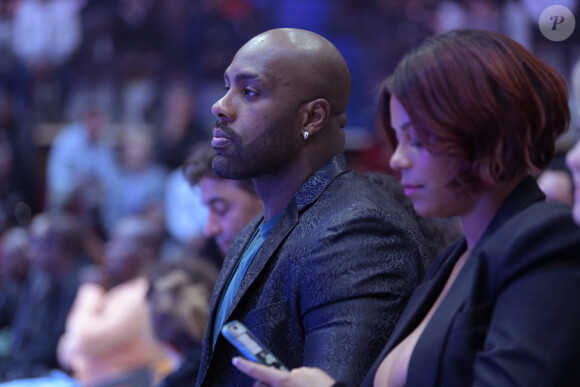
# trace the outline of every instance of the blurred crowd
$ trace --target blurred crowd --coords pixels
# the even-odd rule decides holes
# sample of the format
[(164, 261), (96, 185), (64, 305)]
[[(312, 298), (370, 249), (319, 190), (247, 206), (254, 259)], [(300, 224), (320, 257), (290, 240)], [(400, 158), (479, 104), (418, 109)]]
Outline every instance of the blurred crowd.
[[(307, 29), (324, 35), (340, 49), (352, 70), (353, 90), (348, 112), (347, 141), (354, 165), (362, 170), (384, 170), (387, 160), (382, 160), (374, 142), (374, 121), (378, 82), (391, 72), (402, 55), (429, 35), (458, 27), (473, 27), (503, 32), (517, 39), (569, 79), (574, 61), (580, 57), (580, 44), (576, 38), (556, 43), (543, 39), (536, 24), (540, 11), (551, 2), (540, 0), (363, 0), (0, 0), (0, 231), (1, 239), (0, 278), (0, 355), (15, 354), (16, 348), (28, 348), (21, 355), (34, 360), (30, 353), (38, 355), (43, 375), (46, 369), (63, 368), (70, 371), (71, 363), (56, 359), (56, 342), (62, 334), (79, 282), (104, 282), (103, 274), (82, 268), (106, 267), (107, 257), (122, 253), (110, 250), (118, 226), (134, 216), (155, 229), (160, 242), (155, 254), (166, 265), (194, 255), (217, 271), (220, 267), (223, 253), (205, 228), (209, 214), (198, 187), (191, 185), (181, 167), (199, 144), (209, 142), (214, 120), (209, 107), (223, 93), (223, 72), (240, 46), (250, 38), (267, 29), (285, 26)], [(53, 341), (28, 347), (22, 340), (36, 340), (39, 336)], [(359, 133), (361, 129), (372, 141), (358, 141), (348, 133)], [(152, 300), (154, 286), (135, 285)], [(160, 287), (169, 287), (186, 280), (177, 275)], [(576, 0), (562, 2), (577, 14)], [(561, 154), (566, 152), (572, 140), (562, 145)], [(48, 336), (44, 329), (50, 326), (54, 331)], [(136, 271), (126, 278), (138, 278)], [(37, 374), (31, 368), (27, 376)], [(163, 269), (153, 279), (162, 277)], [(47, 321), (46, 311), (53, 313)], [(47, 296), (51, 303), (41, 302)]]
[[(179, 166), (193, 143), (209, 138), (213, 120), (210, 108), (222, 91), (224, 70), (238, 48), (251, 37), (264, 30), (281, 26), (305, 28), (326, 36), (341, 50), (351, 68), (353, 88), (348, 114), (347, 145), (356, 150), (373, 147), (377, 83), (390, 73), (402, 54), (429, 35), (460, 27), (472, 27), (503, 32), (513, 37), (569, 78), (573, 63), (580, 55), (580, 46), (574, 38), (561, 42), (551, 42), (542, 36), (537, 25), (539, 13), (551, 2), (542, 0), (415, 0), (402, 2), (383, 0), (283, 0), (275, 2), (256, 0), (0, 0), (0, 145), (3, 149), (1, 163), (3, 176), (1, 198), (0, 224), (27, 224), (34, 213), (63, 201), (63, 191), (73, 190), (72, 182), (89, 187), (95, 175), (111, 174), (110, 162), (127, 174), (131, 158), (144, 158), (165, 168), (147, 176), (151, 196), (155, 194), (155, 181)], [(361, 155), (364, 168), (381, 169), (386, 163), (371, 152)], [(114, 153), (78, 147), (80, 141), (107, 143)], [(74, 164), (77, 170), (83, 169), (82, 184), (63, 168), (62, 163)], [(115, 203), (102, 220), (109, 227), (122, 203)], [(567, 0), (561, 3), (576, 11), (576, 0)], [(124, 133), (141, 130), (141, 139)], [(147, 151), (130, 150), (133, 140), (136, 148), (152, 148)], [(122, 193), (107, 193), (121, 200)], [(121, 157), (123, 147), (130, 153)], [(67, 152), (78, 156), (66, 159)]]

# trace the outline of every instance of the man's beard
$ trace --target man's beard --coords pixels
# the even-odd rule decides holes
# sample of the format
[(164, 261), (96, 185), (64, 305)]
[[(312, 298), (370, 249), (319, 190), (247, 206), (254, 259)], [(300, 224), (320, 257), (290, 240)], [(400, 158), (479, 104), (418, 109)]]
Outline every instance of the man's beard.
[(283, 136), (288, 136), (291, 130), (289, 126), (291, 121), (284, 119), (280, 119), (275, 123), (259, 137), (252, 142), (246, 144), (242, 144), (241, 136), (229, 129), (226, 125), (220, 124), (220, 129), (229, 137), (232, 142), (232, 150), (224, 152), (217, 151), (212, 161), (212, 168), (218, 177), (234, 180), (243, 180), (257, 178), (276, 173), (280, 166), (288, 162), (289, 158), (288, 148), (289, 144), (289, 139)]

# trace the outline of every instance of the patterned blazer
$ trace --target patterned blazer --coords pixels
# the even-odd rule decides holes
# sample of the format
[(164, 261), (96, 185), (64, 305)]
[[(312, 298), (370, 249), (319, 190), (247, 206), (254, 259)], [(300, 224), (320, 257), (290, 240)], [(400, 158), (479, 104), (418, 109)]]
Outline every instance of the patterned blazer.
[[(337, 155), (310, 177), (298, 191), (283, 213), (257, 253), (243, 280), (226, 317), (226, 322), (236, 319), (241, 321), (290, 368), (306, 365), (320, 367), (336, 378), (359, 384), (385, 344), (409, 296), (424, 274), (423, 258), (426, 248), (418, 227), (404, 209), (376, 185), (347, 170), (344, 155)], [(220, 335), (212, 352), (212, 339), (217, 305), (230, 276), (252, 235), (263, 218), (260, 214), (239, 235), (228, 252), (212, 297), (210, 318), (197, 382), (197, 386), (251, 386), (254, 381), (231, 365), (231, 358), (240, 354)]]
[[(580, 303), (577, 298), (580, 293), (580, 229), (573, 223), (569, 206), (544, 202), (545, 197), (530, 175), (508, 198), (489, 225), (418, 341), (411, 357), (408, 370), (407, 386), (580, 386)], [(443, 288), (456, 261), (467, 248), (463, 238), (443, 251), (430, 268), (423, 282), (414, 292), (391, 338), (362, 385), (372, 387), (376, 371), (385, 356), (420, 323)]]

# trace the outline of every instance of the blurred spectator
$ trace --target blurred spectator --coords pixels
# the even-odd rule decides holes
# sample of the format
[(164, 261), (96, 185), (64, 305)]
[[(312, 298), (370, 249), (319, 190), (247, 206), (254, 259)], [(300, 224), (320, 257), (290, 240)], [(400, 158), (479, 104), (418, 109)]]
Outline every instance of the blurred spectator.
[(13, 45), (15, 54), (23, 64), (27, 72), (32, 99), (33, 110), (38, 120), (43, 121), (60, 122), (62, 118), (62, 108), (66, 102), (68, 84), (71, 70), (69, 66), (73, 54), (78, 48), (82, 38), (79, 2), (72, 0), (21, 0), (17, 4), (14, 14)]
[(195, 20), (196, 34), (200, 40), (197, 45), (200, 55), (198, 63), (197, 72), (199, 79), (214, 79), (221, 80), (223, 76), (223, 71), (227, 66), (240, 45), (244, 43), (257, 32), (261, 32), (264, 27), (257, 24), (258, 21), (256, 11), (253, 5), (254, 1), (244, 0), (201, 0)]
[(556, 201), (571, 206), (574, 202), (574, 184), (571, 172), (566, 165), (565, 158), (565, 154), (557, 154), (552, 162), (547, 169), (542, 172), (537, 178), (537, 181), (540, 188), (546, 196), (546, 201)]
[(465, 1), (449, 0), (438, 1), (437, 9), (435, 15), (435, 27), (436, 33), (442, 33), (453, 29), (468, 28), (481, 29), (495, 31), (500, 31), (502, 26), (502, 7), (505, 1), (501, 0), (469, 0)]
[(262, 15), (254, 5), (257, 1), (251, 0), (202, 0), (193, 3), (195, 7), (192, 37), (195, 36), (194, 51), (196, 56), (194, 62), (194, 81), (196, 81), (196, 96), (201, 107), (199, 121), (209, 128), (214, 124), (215, 118), (211, 113), (211, 107), (215, 101), (221, 97), (223, 90), (223, 72), (239, 47), (253, 36), (269, 28), (271, 24), (271, 19), (261, 18)]
[(14, 14), (18, 1), (16, 0), (0, 0), (0, 87), (8, 90), (16, 96), (18, 104), (26, 105), (29, 97), (25, 82), (25, 78), (22, 65), (16, 57), (13, 46), (13, 24)]
[(172, 82), (178, 79), (192, 75), (201, 52), (196, 45), (200, 38), (196, 23), (196, 17), (199, 11), (201, 5), (199, 1), (183, 0), (175, 0), (167, 1), (163, 0), (156, 2), (156, 6), (155, 13), (159, 19), (163, 42), (162, 44), (163, 50), (162, 78), (166, 82)]
[(556, 139), (556, 153), (553, 160), (548, 168), (540, 174), (537, 178), (538, 185), (546, 195), (547, 200), (560, 202), (572, 206), (574, 203), (574, 185), (573, 174), (566, 162), (566, 154), (572, 154), (571, 150), (577, 141), (580, 133), (580, 57), (573, 65), (570, 72), (570, 80), (569, 84), (571, 121), (568, 130)]
[(70, 371), (76, 380), (85, 386), (150, 386), (153, 381), (165, 376), (171, 369), (167, 355), (155, 337), (146, 301), (146, 295), (149, 285), (146, 273), (157, 262), (162, 238), (162, 230), (145, 218), (136, 216), (129, 216), (121, 219), (117, 224), (107, 245), (103, 269), (94, 267), (84, 273), (83, 281), (67, 321), (66, 330), (59, 343), (59, 359), (63, 367)]
[(156, 336), (175, 356), (176, 370), (166, 377), (157, 387), (170, 387), (191, 386), (196, 379), (200, 360), (202, 342), (208, 322), (210, 297), (218, 274), (217, 269), (199, 258), (189, 258), (178, 261), (161, 263), (151, 271), (150, 286), (147, 298)]
[(1, 245), (0, 268), (0, 360), (9, 355), (11, 325), (14, 319), (17, 308), (21, 300), (24, 286), (30, 265), (29, 239), (27, 230), (21, 226), (17, 226), (9, 229), (2, 234)]
[(214, 238), (221, 251), (225, 254), (236, 237), (249, 222), (262, 211), (262, 202), (255, 191), (252, 180), (229, 180), (218, 177), (213, 171), (211, 165), (214, 154), (213, 149), (209, 143), (204, 146), (200, 145), (184, 165), (184, 174), (193, 187), (199, 183), (202, 201), (209, 209), (209, 213), (203, 234), (208, 238)]
[(193, 91), (193, 87), (185, 80), (179, 80), (166, 85), (163, 92), (161, 109), (155, 121), (156, 133), (155, 149), (156, 159), (170, 170), (180, 167), (185, 160), (193, 145), (202, 141), (209, 142), (211, 138), (211, 128), (203, 128), (197, 120), (196, 111), (196, 97)]
[(102, 208), (104, 182), (109, 179), (115, 168), (115, 157), (114, 148), (110, 138), (107, 138), (107, 128), (102, 109), (99, 105), (93, 104), (86, 105), (78, 120), (62, 128), (55, 138), (49, 150), (47, 161), (46, 177), (47, 189), (47, 206), (51, 209), (66, 209), (82, 215), (84, 219), (98, 227), (98, 215)]
[(114, 66), (115, 55), (113, 37), (113, 23), (116, 4), (116, 0), (80, 0), (82, 4), (80, 14), (82, 30), (82, 43), (72, 59), (71, 88), (67, 106), (65, 106), (65, 121), (77, 117), (80, 110), (90, 101), (96, 101), (102, 107), (107, 121), (113, 121), (116, 112), (114, 79), (115, 73)]
[(199, 186), (191, 186), (187, 180), (184, 174), (183, 168), (181, 166), (171, 171), (167, 178), (165, 196), (165, 218), (167, 231), (171, 237), (184, 247), (185, 251), (195, 251), (199, 252), (204, 250), (208, 242), (202, 233), (207, 220), (209, 209), (201, 202), (201, 190)]
[(12, 323), (10, 356), (0, 362), (0, 380), (4, 381), (8, 380), (42, 376), (58, 367), (56, 352), (58, 340), (64, 331), (66, 319), (75, 296), (79, 283), (79, 273), (87, 261), (82, 248), (79, 223), (75, 217), (65, 213), (42, 213), (35, 216), (30, 225), (30, 248), (31, 264), (28, 276)]
[(118, 0), (113, 22), (113, 42), (115, 50), (116, 75), (121, 111), (120, 121), (125, 124), (131, 124), (142, 123), (146, 121), (146, 111), (150, 108), (155, 96), (158, 78), (160, 74), (162, 59), (162, 37), (160, 24), (152, 6), (155, 2), (152, 0)]
[[(3, 151), (8, 153), (3, 159), (3, 168), (8, 168), (3, 171), (0, 180), (2, 195), (13, 189), (18, 191), (19, 202), (26, 206), (19, 205), (19, 212), (25, 209), (24, 213), (17, 215), (17, 224), (24, 225), (30, 221), (30, 215), (35, 214), (40, 210), (41, 204), (39, 193), (39, 188), (41, 181), (34, 172), (37, 163), (36, 150), (32, 136), (32, 122), (28, 116), (24, 99), (20, 94), (22, 90), (12, 84), (6, 84), (0, 80), (0, 134)], [(15, 218), (14, 213), (10, 216)]]
[(27, 225), (31, 218), (35, 207), (33, 195), (35, 186), (31, 183), (34, 179), (29, 175), (24, 175), (21, 173), (27, 170), (22, 164), (18, 166), (14, 148), (11, 141), (2, 133), (0, 133), (0, 233), (13, 226), (20, 225)]
[(143, 128), (127, 129), (121, 134), (119, 156), (115, 172), (108, 175), (103, 198), (102, 221), (106, 236), (119, 220), (127, 215), (142, 215), (150, 211), (163, 214), (163, 208), (165, 189), (165, 182), (168, 172), (166, 168), (155, 160), (153, 146), (153, 136), (151, 132)]

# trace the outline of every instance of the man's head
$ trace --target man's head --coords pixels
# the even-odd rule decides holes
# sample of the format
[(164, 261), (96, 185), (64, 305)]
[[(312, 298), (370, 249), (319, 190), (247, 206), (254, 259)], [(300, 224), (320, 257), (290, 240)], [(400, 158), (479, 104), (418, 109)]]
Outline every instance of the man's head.
[(200, 345), (204, 337), (209, 318), (210, 299), (218, 274), (217, 270), (212, 265), (197, 257), (189, 257), (185, 259), (160, 262), (151, 269), (149, 276), (150, 287), (147, 294), (147, 298), (156, 337), (162, 342), (171, 346), (182, 354)]
[(52, 275), (58, 277), (66, 275), (69, 269), (79, 258), (84, 252), (82, 226), (78, 218), (72, 214), (63, 212), (43, 212), (34, 216), (29, 226), (31, 263), (41, 268)]
[(263, 209), (260, 199), (256, 193), (251, 180), (227, 180), (219, 177), (212, 171), (211, 163), (215, 153), (209, 144), (204, 143), (195, 148), (193, 152), (184, 165), (184, 173), (190, 184), (195, 185), (199, 184), (202, 194), (202, 200), (209, 210), (209, 214), (204, 231), (204, 235), (209, 238), (214, 238), (221, 251), (226, 252), (235, 238), (247, 224), (253, 218)]
[(307, 165), (315, 170), (332, 156), (344, 150), (344, 127), (346, 123), (346, 109), (350, 93), (351, 82), (348, 67), (340, 52), (325, 38), (309, 31), (285, 28), (267, 31), (253, 38), (238, 51), (224, 75), (226, 94), (212, 106), (212, 112), (218, 118), (212, 143), (216, 153), (212, 166), (217, 175), (229, 179), (278, 178), (297, 164)]
[(150, 267), (158, 261), (163, 238), (163, 234), (162, 230), (158, 225), (147, 218), (142, 216), (134, 216), (132, 215), (121, 218), (114, 228), (110, 238), (106, 245), (104, 261), (104, 269), (112, 285), (116, 285), (136, 277), (142, 274)]
[(29, 236), (26, 228), (19, 226), (14, 226), (2, 234), (0, 242), (0, 282), (5, 283), (12, 281), (22, 284), (25, 280), (30, 266), (30, 253)]

